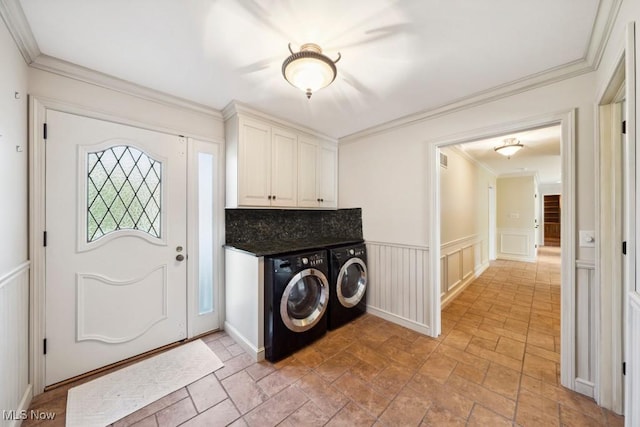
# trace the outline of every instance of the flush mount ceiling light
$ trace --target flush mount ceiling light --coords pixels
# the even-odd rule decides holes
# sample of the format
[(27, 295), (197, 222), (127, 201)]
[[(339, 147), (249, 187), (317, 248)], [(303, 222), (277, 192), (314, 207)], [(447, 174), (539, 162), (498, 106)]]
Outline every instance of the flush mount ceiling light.
[(322, 54), (322, 49), (317, 44), (311, 43), (307, 43), (302, 45), (299, 52), (294, 53), (291, 48), (291, 44), (289, 42), (289, 48), (291, 55), (283, 61), (282, 70), (283, 76), (289, 83), (305, 92), (307, 97), (310, 98), (312, 94), (332, 83), (336, 76), (337, 72), (335, 64), (342, 58), (338, 52), (338, 58), (334, 61)]
[(523, 147), (517, 138), (508, 138), (504, 140), (503, 145), (494, 148), (494, 150), (505, 157), (509, 158)]

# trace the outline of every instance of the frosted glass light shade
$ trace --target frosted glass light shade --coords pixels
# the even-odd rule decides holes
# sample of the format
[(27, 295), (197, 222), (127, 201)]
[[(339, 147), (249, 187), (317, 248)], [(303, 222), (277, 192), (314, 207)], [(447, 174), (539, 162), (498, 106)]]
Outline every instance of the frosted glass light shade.
[(301, 49), (298, 53), (293, 53), (283, 62), (282, 71), (284, 77), (289, 83), (305, 92), (308, 99), (316, 91), (329, 85), (335, 79), (337, 71), (334, 63), (340, 59), (333, 61), (321, 53), (321, 49), (318, 45), (311, 43), (301, 45)]
[(524, 146), (515, 138), (509, 138), (504, 140), (504, 145), (499, 146), (494, 148), (494, 150), (505, 157), (510, 158), (514, 154), (520, 150)]

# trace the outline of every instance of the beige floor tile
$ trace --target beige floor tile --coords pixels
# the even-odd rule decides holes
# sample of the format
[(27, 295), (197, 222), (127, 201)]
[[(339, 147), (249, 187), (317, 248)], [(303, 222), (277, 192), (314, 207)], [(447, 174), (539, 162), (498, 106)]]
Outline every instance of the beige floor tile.
[(466, 426), (466, 418), (460, 418), (449, 411), (438, 405), (432, 405), (425, 416), (421, 425), (421, 427), (443, 426), (450, 427), (462, 427)]
[(278, 369), (264, 377), (257, 382), (258, 386), (269, 396), (273, 396), (292, 384), (307, 373), (309, 372), (309, 368), (297, 361), (298, 360), (294, 358), (289, 360), (287, 364), (282, 366)]
[(325, 360), (325, 361), (315, 368), (315, 371), (329, 381), (333, 382), (347, 371), (352, 366), (358, 362), (358, 358), (351, 353), (343, 351)]
[(495, 350), (496, 352), (507, 356), (517, 360), (522, 360), (525, 350), (525, 344), (507, 337), (501, 337), (499, 340)]
[(346, 373), (334, 383), (336, 387), (352, 400), (360, 406), (376, 417), (380, 415), (392, 400), (373, 390), (369, 385), (350, 373)]
[(376, 422), (376, 418), (353, 402), (348, 404), (325, 425), (328, 427), (370, 427)]
[(380, 417), (380, 419), (385, 425), (392, 426), (418, 426), (425, 415), (430, 405), (430, 402), (410, 388), (404, 388), (389, 405)]
[(510, 399), (515, 400), (517, 397), (521, 379), (521, 373), (494, 363), (492, 363), (487, 372), (484, 381), (482, 385), (486, 388)]
[(187, 389), (196, 409), (200, 413), (226, 399), (227, 399), (227, 394), (220, 384), (215, 375), (211, 374), (189, 385)]
[(386, 368), (369, 382), (372, 386), (374, 390), (387, 397), (393, 399), (396, 395), (414, 375), (415, 371), (401, 366), (393, 366), (393, 365)]
[(467, 426), (472, 427), (484, 427), (488, 426), (497, 427), (503, 426), (508, 427), (512, 427), (512, 421), (480, 405), (476, 404), (473, 409), (468, 422)]
[(158, 427), (171, 427), (178, 426), (198, 414), (190, 398), (185, 398), (162, 410), (156, 413), (155, 415)]
[(223, 380), (222, 385), (240, 413), (244, 414), (251, 410), (265, 401), (269, 397), (247, 372), (247, 370), (243, 370)]
[(321, 409), (325, 413), (330, 417), (339, 411), (349, 400), (342, 391), (328, 382), (315, 372), (310, 372), (301, 378), (293, 387), (298, 389), (303, 393)]
[(263, 403), (244, 416), (245, 420), (249, 426), (256, 426), (260, 427), (275, 426), (297, 410), (309, 400), (304, 393), (300, 393), (295, 387), (288, 387)]
[(456, 367), (458, 362), (448, 357), (441, 353), (433, 353), (427, 360), (418, 371), (419, 373), (443, 384), (444, 384)]
[(473, 406), (474, 401), (463, 395), (458, 391), (450, 387), (446, 387), (437, 382), (426, 377), (418, 373), (408, 384), (408, 386), (422, 395), (428, 401), (446, 410), (458, 418), (467, 419)]
[(191, 419), (182, 425), (184, 427), (220, 427), (229, 425), (237, 419), (240, 415), (232, 402), (228, 399), (226, 399), (211, 408)]
[(447, 382), (446, 386), (450, 389), (454, 390), (469, 399), (479, 403), (497, 413), (509, 419), (514, 418), (516, 405), (515, 400), (509, 399), (486, 388), (457, 376), (458, 375), (452, 375)]
[(323, 426), (328, 422), (331, 416), (326, 413), (319, 407), (315, 403), (308, 401), (301, 407), (286, 418), (283, 422), (278, 425), (281, 427), (306, 427)]

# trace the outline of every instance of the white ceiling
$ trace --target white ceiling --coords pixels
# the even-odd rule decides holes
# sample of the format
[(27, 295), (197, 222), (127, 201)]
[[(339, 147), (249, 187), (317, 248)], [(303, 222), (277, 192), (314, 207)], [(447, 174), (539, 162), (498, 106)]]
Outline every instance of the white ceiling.
[[(436, 108), (492, 88), (587, 59), (590, 47), (602, 40), (591, 40), (597, 16), (608, 15), (611, 2), (595, 0), (320, 0), (19, 0), (40, 52), (153, 89), (220, 110), (234, 99), (260, 110), (335, 137), (341, 137), (410, 114)], [(307, 100), (303, 93), (289, 85), (281, 76), (281, 64), (288, 54), (289, 41), (295, 50), (302, 43), (317, 42), (331, 59), (342, 53), (336, 81)]]
[[(462, 144), (456, 147), (500, 176), (511, 175), (526, 175), (537, 174), (540, 184), (553, 184), (561, 182), (561, 130), (559, 125), (555, 126), (509, 134), (498, 137)], [(503, 144), (506, 138), (517, 138), (524, 147), (508, 159), (493, 149)]]

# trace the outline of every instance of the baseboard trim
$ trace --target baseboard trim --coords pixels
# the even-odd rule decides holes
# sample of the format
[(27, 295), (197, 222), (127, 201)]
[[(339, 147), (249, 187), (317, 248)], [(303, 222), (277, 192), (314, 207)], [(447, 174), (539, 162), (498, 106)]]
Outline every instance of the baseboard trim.
[(236, 341), (244, 350), (248, 354), (256, 361), (261, 361), (265, 359), (265, 351), (264, 347), (258, 348), (254, 346), (234, 327), (226, 321), (224, 323), (224, 331)]
[(536, 257), (521, 256), (504, 254), (505, 253), (498, 253), (497, 255), (497, 259), (500, 260), (516, 261), (523, 262), (535, 263), (536, 261)]
[(371, 306), (367, 306), (367, 312), (375, 316), (382, 318), (391, 322), (407, 328), (425, 335), (432, 336), (431, 328), (427, 325), (421, 324), (409, 319), (404, 318), (395, 314)]
[[(32, 385), (28, 384), (19, 405), (16, 409), (16, 414), (25, 414), (25, 416), (29, 417), (28, 410), (33, 396), (33, 392)], [(7, 425), (10, 427), (18, 427), (22, 425), (23, 419), (14, 419)]]
[(575, 382), (575, 391), (589, 397), (594, 398), (595, 394), (595, 385), (593, 382), (587, 381), (576, 377)]

